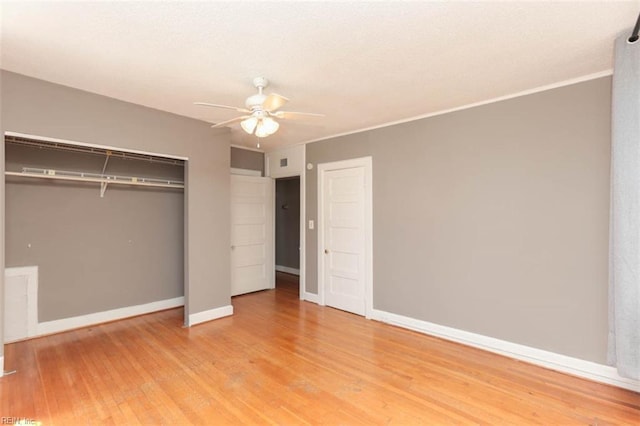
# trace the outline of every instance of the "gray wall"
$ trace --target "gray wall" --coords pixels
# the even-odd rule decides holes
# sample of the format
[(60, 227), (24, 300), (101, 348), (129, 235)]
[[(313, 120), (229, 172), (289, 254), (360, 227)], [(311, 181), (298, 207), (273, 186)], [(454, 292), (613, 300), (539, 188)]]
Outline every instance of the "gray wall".
[(300, 254), (299, 250), (300, 240), (300, 178), (298, 177), (277, 179), (275, 183), (276, 187), (275, 221), (276, 231), (276, 265), (299, 269), (299, 258)]
[(264, 153), (255, 151), (232, 147), (231, 148), (230, 160), (232, 168), (246, 169), (251, 170), (256, 170), (260, 171), (262, 176), (264, 176), (265, 159)]
[[(307, 145), (307, 162), (319, 163), (371, 155), (373, 159), (373, 204), (374, 308), (600, 363), (606, 362), (610, 131), (610, 77), (591, 81), (474, 108)], [(306, 230), (307, 291), (317, 292), (317, 231)], [(307, 219), (317, 220), (317, 166), (306, 175)]]
[[(192, 314), (230, 304), (229, 211), (229, 195), (230, 141), (228, 129), (211, 130), (209, 123), (199, 121), (4, 71), (1, 74), (1, 132), (10, 131), (69, 140), (190, 158), (186, 167), (185, 213), (185, 314)], [(4, 268), (4, 251), (5, 235), (2, 229), (0, 249), (1, 268)], [(0, 186), (0, 200), (4, 201), (5, 189), (3, 180)], [(0, 164), (4, 164), (4, 146), (1, 151)], [(2, 278), (0, 294), (3, 294), (4, 283)], [(4, 223), (4, 209), (0, 218)]]
[[(7, 177), (5, 197), (5, 251), (7, 267), (37, 265), (39, 269), (38, 286), (38, 319), (42, 322), (178, 297), (184, 294), (184, 214), (183, 191), (179, 189), (110, 185), (102, 199), (99, 195), (99, 184)], [(103, 156), (34, 148), (5, 144), (6, 170), (20, 171), (23, 166), (100, 173), (104, 162)], [(106, 171), (110, 174), (183, 180), (184, 167), (111, 157)]]

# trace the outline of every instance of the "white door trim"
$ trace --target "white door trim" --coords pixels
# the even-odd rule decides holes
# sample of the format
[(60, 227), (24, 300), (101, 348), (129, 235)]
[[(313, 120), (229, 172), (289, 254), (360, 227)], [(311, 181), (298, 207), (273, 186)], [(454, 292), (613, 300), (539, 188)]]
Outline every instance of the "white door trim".
[(317, 255), (317, 259), (318, 300), (320, 305), (325, 305), (324, 273), (325, 269), (323, 252), (324, 248), (324, 218), (323, 214), (324, 210), (323, 200), (324, 186), (324, 175), (328, 171), (359, 167), (363, 167), (365, 175), (364, 205), (365, 209), (365, 222), (364, 226), (365, 236), (365, 316), (368, 320), (372, 317), (373, 309), (373, 255), (372, 202), (372, 157), (368, 156), (354, 159), (318, 164), (317, 195), (317, 232), (318, 238)]

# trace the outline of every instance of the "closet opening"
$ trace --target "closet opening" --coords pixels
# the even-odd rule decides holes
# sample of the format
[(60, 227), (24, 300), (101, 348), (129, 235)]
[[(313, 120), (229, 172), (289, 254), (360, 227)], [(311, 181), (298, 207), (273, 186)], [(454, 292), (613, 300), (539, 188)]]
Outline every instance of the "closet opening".
[(5, 303), (36, 297), (38, 302), (26, 304), (35, 307), (36, 326), (24, 327), (23, 321), (33, 321), (33, 311), (23, 318), (5, 318), (5, 325), (13, 324), (17, 332), (10, 335), (16, 340), (140, 314), (184, 305), (185, 279), (184, 231), (185, 227), (185, 159), (77, 144), (69, 142), (5, 134), (5, 268), (37, 272), (37, 292), (24, 296), (20, 277), (5, 280)]

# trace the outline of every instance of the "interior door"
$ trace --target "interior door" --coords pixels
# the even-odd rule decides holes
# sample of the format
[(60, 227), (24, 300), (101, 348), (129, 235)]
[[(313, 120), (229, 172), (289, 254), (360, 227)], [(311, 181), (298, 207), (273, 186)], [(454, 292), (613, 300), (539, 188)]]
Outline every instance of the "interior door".
[(363, 166), (336, 170), (327, 170), (322, 173), (322, 216), (323, 270), (324, 300), (326, 305), (361, 315), (365, 315), (365, 171)]
[(274, 226), (273, 217), (273, 182), (271, 178), (248, 176), (231, 175), (231, 296), (267, 289), (274, 288), (275, 273), (274, 269), (275, 261), (273, 251), (273, 230)]

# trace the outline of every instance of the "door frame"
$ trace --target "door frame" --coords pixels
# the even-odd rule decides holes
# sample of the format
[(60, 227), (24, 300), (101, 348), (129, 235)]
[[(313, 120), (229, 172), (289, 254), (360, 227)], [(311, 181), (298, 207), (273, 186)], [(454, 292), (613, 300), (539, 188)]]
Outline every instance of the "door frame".
[(318, 297), (320, 305), (325, 305), (325, 276), (324, 235), (325, 224), (324, 211), (324, 179), (327, 171), (346, 169), (350, 168), (363, 167), (365, 176), (364, 199), (365, 216), (364, 221), (365, 243), (364, 251), (365, 259), (364, 279), (365, 287), (364, 291), (365, 305), (365, 318), (371, 319), (373, 310), (373, 239), (372, 214), (373, 207), (372, 202), (372, 156), (318, 164), (317, 197), (317, 263)]

